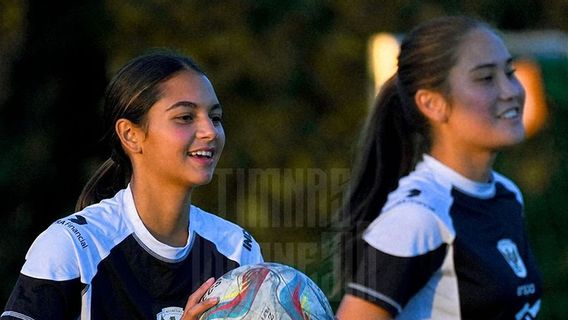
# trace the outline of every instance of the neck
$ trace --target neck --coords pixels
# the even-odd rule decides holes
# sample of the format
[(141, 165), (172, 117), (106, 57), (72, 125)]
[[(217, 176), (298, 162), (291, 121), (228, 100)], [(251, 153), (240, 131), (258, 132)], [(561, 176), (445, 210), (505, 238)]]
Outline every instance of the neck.
[(433, 147), (430, 153), (436, 159), (468, 179), (479, 182), (489, 182), (491, 179), (492, 168), (496, 157), (496, 152), (465, 153), (453, 148), (439, 148)]
[(177, 247), (181, 247), (186, 245), (189, 235), (189, 209), (191, 201), (191, 189), (183, 188), (176, 186), (166, 186), (159, 184), (155, 184), (142, 182), (133, 175), (131, 182), (131, 187), (136, 208), (141, 220), (152, 235), (162, 243)]

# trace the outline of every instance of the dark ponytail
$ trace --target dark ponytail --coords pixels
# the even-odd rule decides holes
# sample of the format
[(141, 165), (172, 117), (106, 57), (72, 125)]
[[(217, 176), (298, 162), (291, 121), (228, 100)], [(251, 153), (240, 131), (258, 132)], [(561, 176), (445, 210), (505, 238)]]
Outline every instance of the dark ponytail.
[(345, 202), (341, 212), (342, 216), (340, 229), (344, 275), (347, 279), (351, 279), (359, 263), (362, 242), (361, 237), (363, 232), (378, 215), (386, 200), (389, 193), (397, 188), (399, 179), (410, 172), (422, 153), (426, 151), (428, 145), (422, 135), (417, 132), (418, 122), (409, 111), (405, 111), (404, 100), (400, 94), (400, 90), (396, 75), (385, 83), (377, 98), (372, 110), (363, 129), (352, 173), (350, 184)]
[(362, 138), (359, 143), (358, 152), (352, 174), (350, 188), (344, 210), (350, 219), (349, 226), (356, 226), (352, 223), (370, 222), (375, 218), (386, 200), (387, 195), (396, 188), (399, 178), (409, 173), (414, 164), (416, 151), (411, 128), (404, 114), (396, 77), (392, 76), (384, 85), (368, 118), (363, 130)]
[(130, 181), (132, 173), (132, 166), (129, 158), (123, 149), (120, 140), (115, 131), (115, 124), (120, 119), (127, 119), (141, 126), (146, 120), (146, 116), (151, 107), (159, 100), (161, 93), (160, 85), (181, 71), (190, 70), (202, 75), (206, 75), (191, 58), (179, 55), (169, 51), (157, 51), (133, 59), (118, 71), (108, 86), (105, 94), (103, 119), (106, 130), (103, 140), (111, 147), (111, 157), (102, 164), (86, 184), (76, 204), (76, 210), (80, 211), (87, 206), (113, 196), (120, 190), (125, 188)]
[(109, 158), (98, 168), (89, 180), (84, 187), (76, 204), (75, 210), (79, 211), (91, 204), (98, 203), (100, 200), (112, 197), (117, 191), (126, 187), (130, 179), (131, 169), (117, 163), (111, 158)]

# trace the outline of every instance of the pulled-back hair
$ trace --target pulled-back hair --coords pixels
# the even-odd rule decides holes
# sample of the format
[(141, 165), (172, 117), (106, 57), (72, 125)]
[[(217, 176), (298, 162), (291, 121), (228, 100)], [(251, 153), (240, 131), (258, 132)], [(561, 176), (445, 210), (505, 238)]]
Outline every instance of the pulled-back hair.
[(382, 87), (375, 101), (362, 132), (346, 200), (342, 209), (341, 224), (340, 228), (343, 232), (343, 253), (346, 275), (349, 279), (360, 258), (356, 255), (362, 232), (379, 214), (390, 192), (396, 189), (400, 178), (410, 173), (423, 154), (429, 151), (431, 146), (431, 137), (429, 123), (417, 107), (414, 98), (419, 89), (435, 90), (449, 96), (448, 76), (458, 59), (458, 51), (465, 35), (472, 30), (480, 28), (489, 28), (486, 24), (468, 17), (457, 16), (437, 18), (417, 26), (404, 37), (398, 58), (398, 71)]
[(144, 125), (148, 111), (160, 99), (161, 93), (160, 85), (181, 71), (190, 70), (204, 75), (204, 73), (192, 59), (167, 51), (160, 51), (151, 53), (134, 58), (119, 70), (108, 85), (105, 93), (103, 117), (103, 123), (105, 130), (103, 140), (110, 148), (111, 152), (110, 156), (97, 170), (84, 187), (75, 208), (78, 211), (89, 205), (99, 202), (103, 199), (111, 197), (120, 190), (126, 187), (130, 180), (132, 173), (132, 165), (122, 146), (115, 130), (115, 124), (120, 119), (127, 119), (136, 124)]

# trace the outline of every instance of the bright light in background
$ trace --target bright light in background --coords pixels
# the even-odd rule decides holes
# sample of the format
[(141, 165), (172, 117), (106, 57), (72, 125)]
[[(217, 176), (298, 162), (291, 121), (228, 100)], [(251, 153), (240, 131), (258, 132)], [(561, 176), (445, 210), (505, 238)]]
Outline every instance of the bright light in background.
[(514, 67), (516, 70), (516, 74), (526, 91), (526, 97), (523, 118), (527, 137), (533, 136), (537, 132), (544, 126), (548, 117), (548, 112), (546, 104), (544, 87), (540, 67), (536, 62), (528, 59), (521, 59), (514, 62)]
[[(527, 137), (532, 136), (540, 130), (544, 125), (548, 116), (543, 81), (539, 66), (535, 61), (528, 59), (522, 59), (515, 62), (516, 73), (520, 81), (525, 88), (526, 92), (526, 99), (523, 120), (526, 130)], [(369, 64), (374, 90), (372, 97), (374, 98), (382, 86), (397, 70), (397, 59), (400, 49), (399, 42), (394, 35), (387, 33), (379, 33), (371, 38), (369, 48)]]
[(381, 86), (397, 71), (397, 59), (400, 49), (399, 42), (392, 34), (386, 33), (381, 33), (372, 37), (369, 53), (370, 57), (370, 65), (372, 76), (374, 80), (374, 85), (375, 93), (373, 96), (379, 91)]

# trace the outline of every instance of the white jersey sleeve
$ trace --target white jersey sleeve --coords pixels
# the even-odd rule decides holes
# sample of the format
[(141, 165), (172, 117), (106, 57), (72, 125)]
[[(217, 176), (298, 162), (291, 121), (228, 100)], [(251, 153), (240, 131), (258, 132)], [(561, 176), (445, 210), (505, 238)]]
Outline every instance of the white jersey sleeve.
[(26, 261), (23, 266), (21, 272), (23, 274), (35, 278), (59, 281), (79, 278), (80, 274), (76, 258), (74, 241), (68, 231), (61, 225), (56, 222), (38, 236), (26, 254)]
[(79, 312), (81, 304), (81, 291), (84, 287), (80, 280), (80, 273), (77, 261), (75, 240), (66, 227), (60, 224), (59, 220), (53, 224), (36, 239), (28, 251), (25, 262), (11, 296), (6, 305), (6, 309), (2, 314), (2, 319), (73, 319)]
[(432, 211), (421, 205), (414, 203), (406, 203), (395, 207), (388, 211), (381, 214), (369, 227), (364, 233), (363, 238), (369, 245), (378, 250), (391, 255), (401, 257), (411, 257), (424, 254), (435, 249), (444, 243), (444, 238), (450, 237), (448, 233), (444, 231), (443, 225), (433, 213)]
[(196, 232), (201, 236), (215, 244), (218, 251), (231, 260), (236, 262), (240, 265), (254, 264), (263, 262), (263, 259), (260, 247), (258, 243), (249, 232), (237, 225), (213, 214), (207, 212), (197, 207), (192, 206), (190, 224), (190, 229)]

